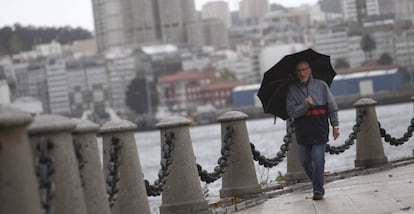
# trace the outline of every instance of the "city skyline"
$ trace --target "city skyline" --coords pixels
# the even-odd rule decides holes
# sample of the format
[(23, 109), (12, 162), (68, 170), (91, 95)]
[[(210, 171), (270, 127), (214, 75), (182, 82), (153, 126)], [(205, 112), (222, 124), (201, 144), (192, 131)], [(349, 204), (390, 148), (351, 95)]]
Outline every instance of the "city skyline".
[[(16, 23), (23, 25), (32, 25), (38, 27), (62, 27), (68, 25), (72, 27), (81, 27), (94, 32), (93, 14), (92, 11), (92, 2), (89, 0), (42, 0), (43, 4), (30, 0), (15, 0), (13, 1), (4, 1), (0, 10), (0, 28), (6, 26), (10, 26)], [(288, 1), (284, 0), (270, 0), (269, 3), (278, 3), (288, 7), (297, 6), (303, 4), (313, 4), (317, 2), (317, 0), (292, 0)], [(202, 5), (208, 2), (217, 1), (215, 0), (195, 0), (196, 9), (201, 11)], [(224, 0), (228, 2), (231, 10), (237, 10), (239, 0)], [(66, 8), (73, 8), (77, 10), (74, 12)], [(26, 5), (23, 8), (22, 5)]]

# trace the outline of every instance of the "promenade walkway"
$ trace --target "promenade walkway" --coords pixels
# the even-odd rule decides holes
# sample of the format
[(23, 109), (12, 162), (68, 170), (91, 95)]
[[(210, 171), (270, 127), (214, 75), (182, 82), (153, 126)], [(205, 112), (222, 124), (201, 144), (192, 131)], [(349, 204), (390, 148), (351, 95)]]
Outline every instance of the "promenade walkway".
[(414, 164), (410, 164), (371, 174), (352, 177), (334, 181), (326, 184), (326, 194), (324, 199), (319, 201), (312, 201), (312, 190), (307, 190), (285, 194), (270, 199), (259, 205), (237, 212), (243, 214), (306, 214), (310, 213), (321, 214), (369, 214), (410, 213), (414, 214)]

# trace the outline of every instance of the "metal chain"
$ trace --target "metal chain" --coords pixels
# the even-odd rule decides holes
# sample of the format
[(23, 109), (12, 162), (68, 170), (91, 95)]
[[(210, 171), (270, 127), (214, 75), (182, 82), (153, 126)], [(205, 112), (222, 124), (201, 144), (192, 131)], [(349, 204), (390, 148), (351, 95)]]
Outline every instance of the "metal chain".
[(157, 196), (161, 194), (162, 192), (168, 176), (170, 172), (170, 167), (172, 163), (172, 157), (171, 155), (174, 148), (173, 140), (175, 136), (175, 134), (171, 131), (167, 131), (164, 136), (165, 136), (165, 143), (162, 147), (161, 152), (161, 160), (160, 162), (161, 168), (158, 173), (158, 179), (153, 183), (155, 184), (151, 185), (150, 184), (148, 180), (144, 180), (147, 193), (148, 196)]
[(119, 171), (118, 171), (120, 164), (120, 160), (119, 156), (120, 156), (119, 152), (121, 147), (120, 140), (120, 139), (116, 137), (112, 137), (110, 152), (110, 158), (108, 164), (108, 175), (106, 179), (107, 187), (108, 199), (110, 207), (112, 207), (115, 203), (117, 199), (117, 194), (119, 190), (118, 186), (119, 176)]
[(390, 143), (390, 145), (397, 146), (401, 145), (408, 141), (413, 135), (414, 129), (414, 117), (413, 117), (410, 122), (411, 123), (408, 127), (406, 132), (403, 135), (403, 137), (397, 139), (389, 134), (387, 134), (385, 129), (381, 127), (381, 125), (379, 121), (378, 123), (380, 129), (381, 137), (383, 137), (386, 142)]
[(73, 140), (73, 143), (76, 157), (78, 162), (78, 166), (80, 178), (82, 186), (85, 186), (85, 181), (83, 176), (81, 172), (85, 165), (85, 160), (82, 154), (81, 153), (81, 142), (80, 144), (77, 140)]
[(287, 128), (287, 134), (284, 136), (283, 141), (284, 143), (280, 146), (280, 150), (281, 151), (277, 152), (276, 157), (268, 159), (257, 150), (255, 150), (255, 147), (253, 143), (250, 143), (251, 148), (253, 155), (254, 161), (258, 161), (259, 165), (263, 165), (266, 168), (271, 168), (279, 164), (286, 156), (289, 149), (289, 145), (291, 142), (292, 134), (295, 132), (293, 120)]
[(36, 146), (37, 154), (35, 158), (35, 165), (36, 175), (38, 179), (39, 185), (39, 190), (41, 199), (41, 203), (42, 207), (45, 211), (45, 214), (51, 214), (55, 213), (53, 207), (51, 207), (50, 202), (54, 195), (56, 191), (55, 184), (49, 180), (50, 176), (54, 173), (55, 169), (55, 159), (51, 156), (50, 151), (54, 148), (54, 144), (48, 140), (46, 138), (42, 137)]
[(354, 144), (354, 140), (357, 138), (357, 134), (360, 130), (360, 127), (364, 120), (365, 113), (366, 112), (362, 110), (357, 114), (356, 124), (353, 126), (352, 131), (349, 135), (347, 140), (345, 140), (345, 143), (341, 145), (337, 146), (332, 146), (328, 144), (326, 146), (326, 153), (335, 154), (339, 154), (344, 152), (348, 149)]
[(214, 167), (214, 172), (208, 172), (205, 170), (203, 170), (201, 165), (197, 164), (198, 173), (202, 181), (206, 182), (207, 184), (210, 183), (214, 182), (220, 178), (223, 174), (225, 170), (225, 167), (228, 166), (228, 159), (230, 156), (230, 146), (233, 142), (232, 141), (232, 136), (234, 132), (234, 128), (229, 126), (225, 127), (226, 132), (223, 141), (224, 142), (221, 148), (221, 157), (217, 160), (218, 166)]

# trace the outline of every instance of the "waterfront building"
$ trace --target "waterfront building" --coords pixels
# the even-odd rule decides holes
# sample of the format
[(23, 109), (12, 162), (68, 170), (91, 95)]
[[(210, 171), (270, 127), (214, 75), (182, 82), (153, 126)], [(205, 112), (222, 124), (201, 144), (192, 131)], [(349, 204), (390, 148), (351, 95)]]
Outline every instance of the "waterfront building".
[(70, 99), (72, 116), (76, 117), (80, 117), (87, 111), (93, 112), (99, 115), (105, 116), (105, 108), (110, 107), (111, 105), (111, 93), (107, 69), (103, 58), (97, 58), (86, 58), (68, 61), (66, 65), (67, 70), (69, 94)]
[(414, 30), (406, 30), (408, 31), (397, 32), (394, 38), (395, 38), (395, 62), (402, 65), (407, 66), (411, 74), (414, 70), (413, 68), (414, 64)]
[(124, 49), (119, 52), (113, 52), (107, 55), (105, 59), (108, 72), (109, 83), (111, 92), (111, 96), (112, 106), (117, 112), (123, 118), (131, 112), (129, 108), (126, 104), (126, 94), (128, 87), (130, 83), (136, 76), (137, 70), (135, 62), (135, 58), (132, 54), (132, 51)]
[(379, 15), (379, 7), (378, 0), (342, 0), (341, 4), (342, 8), (342, 12), (344, 20), (349, 21), (353, 21), (362, 24), (364, 20), (367, 16), (375, 15)]
[(158, 80), (157, 85), (157, 90), (159, 101), (159, 106), (168, 108), (169, 112), (181, 112), (194, 111), (197, 107), (203, 103), (203, 96), (201, 92), (203, 87), (211, 83), (216, 76), (215, 72), (178, 72), (178, 73), (170, 75), (161, 76)]
[(48, 92), (48, 85), (46, 76), (47, 74), (45, 61), (41, 60), (36, 61), (17, 63), (13, 65), (13, 68), (15, 76), (15, 92), (13, 100), (22, 97), (32, 97), (38, 100), (42, 103), (42, 108), (45, 113), (50, 113), (50, 108)]
[(67, 116), (71, 115), (69, 94), (67, 73), (66, 70), (66, 64), (64, 60), (60, 58), (49, 58), (46, 63), (46, 69), (47, 91), (48, 93), (50, 113), (55, 114), (63, 115), (67, 115)]

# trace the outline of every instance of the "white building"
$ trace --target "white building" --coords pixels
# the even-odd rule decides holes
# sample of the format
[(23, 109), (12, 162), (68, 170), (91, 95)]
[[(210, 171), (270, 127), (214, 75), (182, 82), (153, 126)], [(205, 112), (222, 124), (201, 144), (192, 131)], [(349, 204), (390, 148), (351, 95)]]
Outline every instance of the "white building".
[(50, 111), (53, 114), (67, 115), (71, 115), (69, 95), (68, 85), (68, 81), (65, 62), (63, 59), (56, 58), (51, 58), (47, 61), (46, 68), (46, 75), (49, 101)]
[(293, 43), (291, 44), (275, 44), (271, 46), (264, 47), (261, 52), (260, 57), (260, 70), (261, 76), (263, 76), (265, 72), (269, 69), (286, 55), (294, 53), (306, 49), (305, 45), (303, 44), (297, 43)]
[(217, 64), (217, 69), (220, 71), (226, 70), (232, 73), (236, 79), (236, 80), (244, 83), (251, 84), (256, 83), (257, 76), (255, 72), (253, 72), (253, 68), (252, 61), (250, 58), (243, 57), (239, 57), (239, 58), (220, 61)]
[[(365, 54), (361, 48), (360, 44), (362, 37), (361, 35), (356, 35), (352, 36), (348, 36), (348, 42), (347, 40), (348, 46), (347, 45), (348, 54), (346, 58), (343, 58), (349, 63), (350, 67), (358, 67), (363, 64), (366, 60), (365, 58)], [(331, 56), (331, 58), (338, 59), (334, 56)], [(334, 66), (335, 65), (335, 61), (333, 60), (332, 62)]]
[(15, 74), (16, 87), (14, 95), (16, 98), (23, 97), (32, 97), (38, 100), (40, 100), (43, 105), (42, 110), (43, 108), (44, 112), (50, 113), (49, 103), (49, 99), (48, 86), (46, 75), (46, 66), (44, 61), (33, 61), (28, 63), (18, 63), (13, 65), (14, 74)]
[(109, 80), (104, 60), (102, 59), (83, 59), (71, 62), (67, 62), (67, 68), (68, 84), (71, 102), (71, 110), (73, 116), (80, 116), (84, 111), (89, 110), (98, 113), (103, 112), (105, 107), (109, 107), (111, 103), (110, 94)]
[(368, 16), (375, 15), (379, 15), (379, 7), (378, 0), (342, 0), (341, 4), (342, 8), (342, 11), (344, 20), (357, 22), (362, 23), (364, 18)]
[(37, 45), (33, 48), (35, 52), (37, 52), (39, 55), (44, 57), (55, 56), (61, 55), (63, 51), (61, 44), (53, 40), (50, 43), (46, 44), (41, 44)]
[(4, 79), (0, 79), (0, 103), (10, 103), (10, 91), (6, 80)]
[(135, 64), (135, 59), (129, 52), (120, 53), (107, 57), (106, 60), (107, 67), (109, 74), (109, 79), (110, 85), (112, 92), (111, 101), (112, 99), (112, 106), (119, 115), (123, 116), (131, 111), (126, 104), (126, 93), (130, 82), (136, 77), (137, 71)]
[(402, 65), (408, 66), (411, 70), (411, 72), (414, 71), (413, 67), (414, 65), (414, 31), (412, 30), (410, 31), (406, 31), (399, 34), (395, 35), (395, 62)]
[[(333, 63), (339, 59), (344, 59), (348, 61), (349, 51), (348, 34), (346, 28), (339, 27), (337, 28), (332, 28), (320, 29), (315, 32), (314, 39), (314, 47), (313, 45), (314, 50), (327, 55), (331, 56), (331, 62)], [(356, 44), (360, 44), (359, 42), (351, 44), (354, 49)], [(355, 42), (354, 40), (351, 41)]]

